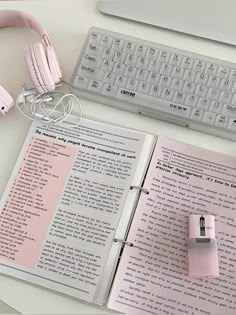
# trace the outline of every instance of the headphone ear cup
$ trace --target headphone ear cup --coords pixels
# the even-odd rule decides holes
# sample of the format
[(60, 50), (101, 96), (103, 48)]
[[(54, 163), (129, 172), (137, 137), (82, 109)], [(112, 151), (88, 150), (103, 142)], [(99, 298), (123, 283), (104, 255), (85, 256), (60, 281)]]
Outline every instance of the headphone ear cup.
[(53, 47), (51, 46), (47, 46), (46, 49), (46, 54), (50, 70), (52, 77), (55, 83), (58, 83), (62, 77), (62, 75), (58, 61)]
[(47, 91), (46, 90), (44, 86), (44, 84), (40, 76), (38, 75), (39, 71), (40, 70), (36, 69), (37, 65), (35, 59), (34, 61), (34, 56), (32, 52), (31, 51), (31, 46), (27, 46), (25, 50), (25, 60), (30, 77), (36, 89), (39, 93), (43, 93)]
[(55, 88), (55, 83), (52, 77), (49, 67), (47, 59), (43, 45), (40, 43), (35, 43), (37, 44), (30, 45), (26, 50), (25, 58), (33, 83), (37, 86), (35, 87), (40, 93), (44, 92), (53, 91)]
[(4, 116), (13, 105), (14, 101), (10, 94), (1, 86), (0, 87), (0, 113)]

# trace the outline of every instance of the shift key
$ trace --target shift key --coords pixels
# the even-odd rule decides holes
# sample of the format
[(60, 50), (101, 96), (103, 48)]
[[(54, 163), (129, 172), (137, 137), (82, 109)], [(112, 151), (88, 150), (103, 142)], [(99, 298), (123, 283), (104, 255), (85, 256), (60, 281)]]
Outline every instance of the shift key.
[(80, 65), (79, 69), (78, 70), (78, 75), (90, 78), (98, 81), (102, 80), (103, 76), (104, 76), (104, 72), (102, 71), (97, 69), (90, 66)]

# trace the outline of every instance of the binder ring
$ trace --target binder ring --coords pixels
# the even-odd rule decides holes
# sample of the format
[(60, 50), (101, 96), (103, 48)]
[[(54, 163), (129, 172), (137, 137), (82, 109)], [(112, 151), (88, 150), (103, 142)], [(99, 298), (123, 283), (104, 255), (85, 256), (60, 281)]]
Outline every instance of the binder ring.
[(115, 238), (114, 237), (114, 242), (119, 242), (123, 244), (121, 245), (127, 245), (131, 247), (135, 246), (134, 245), (133, 243), (123, 240)]
[(142, 192), (143, 192), (148, 195), (149, 194), (149, 190), (141, 186), (130, 186), (131, 191), (132, 189), (136, 189)]

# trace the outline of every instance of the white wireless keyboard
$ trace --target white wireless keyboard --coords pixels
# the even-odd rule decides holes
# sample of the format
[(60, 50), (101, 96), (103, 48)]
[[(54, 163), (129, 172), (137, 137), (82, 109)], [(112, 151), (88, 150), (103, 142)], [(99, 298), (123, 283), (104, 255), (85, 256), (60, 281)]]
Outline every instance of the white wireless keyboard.
[(236, 140), (236, 64), (223, 61), (151, 42), (98, 28), (91, 28), (89, 31), (71, 80), (72, 92), (79, 96), (140, 114), (146, 115), (226, 138)]

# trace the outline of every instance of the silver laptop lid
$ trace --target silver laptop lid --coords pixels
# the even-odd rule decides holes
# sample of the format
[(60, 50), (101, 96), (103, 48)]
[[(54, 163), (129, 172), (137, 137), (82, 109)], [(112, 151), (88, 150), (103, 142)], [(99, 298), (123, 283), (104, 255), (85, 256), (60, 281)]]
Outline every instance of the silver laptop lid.
[(98, 9), (105, 13), (142, 22), (181, 32), (227, 43), (235, 45), (236, 43), (236, 20), (235, 16), (236, 12), (236, 0), (98, 0)]

